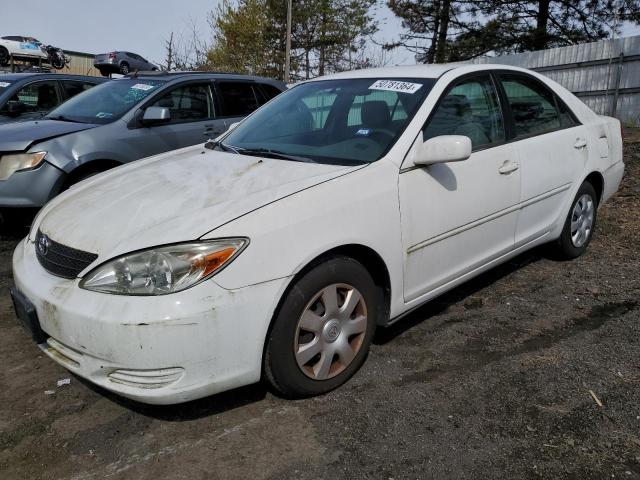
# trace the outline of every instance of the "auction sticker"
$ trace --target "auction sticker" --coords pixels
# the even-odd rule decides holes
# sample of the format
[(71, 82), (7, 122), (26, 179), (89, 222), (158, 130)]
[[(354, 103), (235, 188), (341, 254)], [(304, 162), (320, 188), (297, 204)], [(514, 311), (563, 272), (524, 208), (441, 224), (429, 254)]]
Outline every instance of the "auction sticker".
[(422, 85), (420, 84), (408, 82), (391, 80), (378, 80), (368, 88), (374, 90), (379, 90), (392, 91), (402, 93), (407, 93), (412, 94), (419, 90)]
[(153, 89), (154, 87), (153, 85), (143, 84), (139, 83), (132, 86), (131, 89), (146, 91)]
[(0, 82), (0, 88), (5, 88), (11, 85), (11, 83), (9, 82)]

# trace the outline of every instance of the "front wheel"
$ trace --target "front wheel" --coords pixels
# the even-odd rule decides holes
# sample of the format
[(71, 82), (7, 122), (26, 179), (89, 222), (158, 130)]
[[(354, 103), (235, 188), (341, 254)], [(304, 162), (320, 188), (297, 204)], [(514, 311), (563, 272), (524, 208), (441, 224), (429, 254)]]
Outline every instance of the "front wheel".
[(129, 74), (130, 70), (129, 64), (125, 62), (123, 62), (120, 66), (120, 72), (122, 75), (126, 75)]
[(589, 182), (584, 182), (579, 189), (575, 197), (565, 222), (562, 233), (557, 243), (557, 249), (559, 254), (563, 257), (569, 259), (576, 258), (584, 253), (592, 238), (594, 229), (596, 224), (598, 200), (595, 190)]
[(364, 363), (376, 328), (377, 316), (381, 302), (381, 294), (367, 270), (357, 261), (348, 257), (336, 256), (320, 264), (303, 275), (288, 292), (276, 316), (266, 347), (264, 367), (267, 380), (282, 395), (293, 398), (306, 397), (325, 393), (345, 383)]
[(0, 46), (0, 66), (6, 66), (9, 64), (10, 60), (10, 56), (8, 50), (4, 47)]

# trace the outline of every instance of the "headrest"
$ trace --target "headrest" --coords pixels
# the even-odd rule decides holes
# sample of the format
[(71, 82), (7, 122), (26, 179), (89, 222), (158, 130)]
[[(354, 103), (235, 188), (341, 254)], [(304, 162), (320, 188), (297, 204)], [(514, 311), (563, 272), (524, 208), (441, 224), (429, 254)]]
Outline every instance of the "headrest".
[(361, 111), (361, 116), (362, 124), (368, 127), (383, 127), (387, 126), (391, 119), (388, 105), (385, 101), (381, 101), (367, 101), (362, 104)]

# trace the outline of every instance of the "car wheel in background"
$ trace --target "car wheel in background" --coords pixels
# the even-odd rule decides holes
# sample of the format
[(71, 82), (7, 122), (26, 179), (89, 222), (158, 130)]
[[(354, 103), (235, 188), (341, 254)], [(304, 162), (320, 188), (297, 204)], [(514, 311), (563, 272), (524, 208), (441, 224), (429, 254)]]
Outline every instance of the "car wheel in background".
[(110, 73), (110, 72), (106, 71), (108, 70), (99, 69), (100, 74), (104, 77), (109, 77)]
[(0, 64), (1, 66), (5, 66), (9, 64), (10, 60), (10, 58), (8, 50), (4, 47), (0, 47)]
[(120, 73), (123, 75), (127, 75), (130, 71), (130, 67), (128, 63), (126, 62), (122, 62), (120, 66)]
[(596, 192), (592, 185), (588, 182), (584, 182), (580, 187), (574, 199), (565, 222), (562, 233), (557, 243), (558, 253), (564, 258), (570, 259), (576, 258), (585, 252), (592, 238), (594, 229), (596, 224), (598, 201)]
[(292, 286), (281, 303), (267, 341), (264, 364), (265, 376), (274, 389), (286, 397), (296, 398), (322, 394), (336, 388), (346, 382), (364, 363), (376, 328), (378, 314), (382, 299), (381, 292), (364, 266), (354, 259), (343, 256), (335, 256), (309, 270)]

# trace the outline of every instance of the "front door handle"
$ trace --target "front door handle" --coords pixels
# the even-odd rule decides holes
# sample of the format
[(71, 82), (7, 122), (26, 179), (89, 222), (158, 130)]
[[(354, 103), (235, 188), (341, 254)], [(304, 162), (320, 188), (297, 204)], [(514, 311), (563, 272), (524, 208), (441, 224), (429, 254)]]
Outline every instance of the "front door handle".
[(587, 142), (586, 139), (580, 138), (578, 138), (574, 144), (574, 148), (579, 149), (581, 149), (587, 146)]
[(509, 160), (506, 160), (498, 170), (499, 173), (503, 175), (507, 175), (517, 170), (518, 170), (519, 166), (518, 164)]

